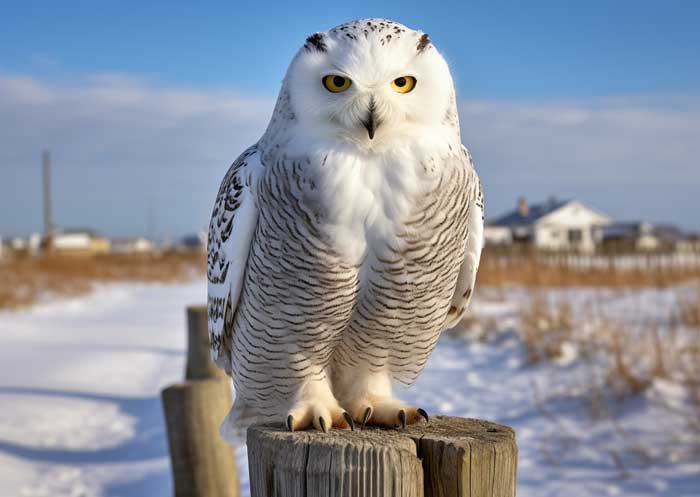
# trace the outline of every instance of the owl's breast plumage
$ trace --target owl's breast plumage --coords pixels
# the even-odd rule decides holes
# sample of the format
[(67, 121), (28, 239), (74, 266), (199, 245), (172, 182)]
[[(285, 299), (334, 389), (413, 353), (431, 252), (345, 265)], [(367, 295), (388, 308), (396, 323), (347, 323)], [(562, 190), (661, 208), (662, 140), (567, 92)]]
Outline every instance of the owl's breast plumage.
[(372, 369), (386, 369), (399, 381), (410, 382), (418, 375), (442, 331), (463, 256), (468, 204), (466, 170), (458, 161), (446, 160), (439, 171), (430, 161), (404, 162), (392, 169), (393, 164), (372, 164), (355, 157), (328, 154), (314, 159), (280, 159), (268, 165), (257, 186), (258, 224), (249, 256), (245, 282), (234, 325), (233, 361), (235, 374), (248, 380), (238, 384), (255, 384), (255, 391), (238, 393), (261, 405), (292, 394), (300, 379), (320, 377), (331, 362), (361, 364)]
[(390, 215), (391, 221), (379, 218), (374, 221), (384, 224), (378, 228), (370, 225), (366, 251), (360, 269), (361, 290), (358, 294), (351, 319), (334, 356), (334, 360), (345, 366), (362, 363), (372, 371), (387, 370), (396, 381), (411, 383), (421, 371), (434, 347), (445, 324), (460, 267), (464, 258), (468, 211), (471, 207), (468, 198), (468, 171), (459, 160), (440, 159), (441, 170), (436, 174), (428, 174), (419, 188), (397, 189), (396, 194), (406, 196), (395, 200), (395, 209), (406, 208), (399, 216)]

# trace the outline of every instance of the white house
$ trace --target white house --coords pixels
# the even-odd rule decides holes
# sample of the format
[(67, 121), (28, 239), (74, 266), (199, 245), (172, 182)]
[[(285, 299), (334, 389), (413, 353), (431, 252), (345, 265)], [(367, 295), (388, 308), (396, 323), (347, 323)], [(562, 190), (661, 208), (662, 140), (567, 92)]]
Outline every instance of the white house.
[(525, 198), (520, 198), (516, 209), (488, 223), (485, 232), (485, 236), (487, 244), (528, 243), (541, 250), (593, 252), (602, 239), (602, 229), (613, 223), (612, 218), (595, 210), (576, 200), (560, 201), (555, 199), (539, 204), (529, 205)]

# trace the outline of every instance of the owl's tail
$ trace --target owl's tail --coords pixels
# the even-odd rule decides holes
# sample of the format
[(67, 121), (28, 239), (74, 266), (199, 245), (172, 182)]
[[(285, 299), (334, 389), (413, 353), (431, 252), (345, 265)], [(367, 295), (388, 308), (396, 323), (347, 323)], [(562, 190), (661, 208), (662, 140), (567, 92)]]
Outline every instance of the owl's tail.
[(229, 412), (224, 419), (220, 427), (220, 433), (223, 439), (230, 444), (236, 446), (244, 445), (246, 442), (246, 431), (249, 426), (266, 421), (267, 420), (258, 415), (256, 411), (244, 403), (241, 398), (234, 401)]

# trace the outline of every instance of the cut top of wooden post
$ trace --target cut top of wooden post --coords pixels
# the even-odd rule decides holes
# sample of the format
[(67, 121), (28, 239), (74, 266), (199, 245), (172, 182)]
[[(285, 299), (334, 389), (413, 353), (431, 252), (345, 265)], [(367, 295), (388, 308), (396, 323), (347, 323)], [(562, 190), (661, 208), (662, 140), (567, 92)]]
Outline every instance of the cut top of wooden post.
[(247, 431), (251, 490), (251, 497), (309, 496), (308, 497), (512, 497), (515, 493), (517, 460), (517, 449), (514, 432), (510, 427), (481, 420), (438, 416), (431, 419), (429, 424), (422, 422), (404, 429), (332, 430), (326, 434), (314, 431), (289, 432), (281, 426), (254, 426)]

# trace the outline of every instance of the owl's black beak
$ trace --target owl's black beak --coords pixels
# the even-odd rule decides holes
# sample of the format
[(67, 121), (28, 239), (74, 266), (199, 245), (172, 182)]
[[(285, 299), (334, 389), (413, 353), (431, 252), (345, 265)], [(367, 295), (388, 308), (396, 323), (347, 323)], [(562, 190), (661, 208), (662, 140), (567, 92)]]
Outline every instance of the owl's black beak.
[(376, 118), (376, 106), (375, 102), (374, 97), (372, 97), (369, 104), (367, 117), (362, 121), (363, 126), (365, 127), (368, 133), (369, 139), (372, 140), (374, 136), (379, 123)]

